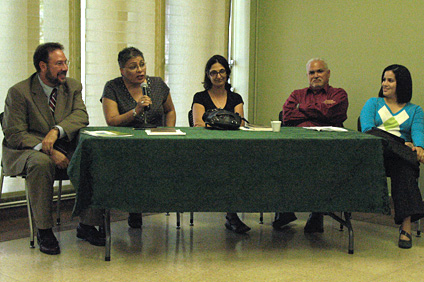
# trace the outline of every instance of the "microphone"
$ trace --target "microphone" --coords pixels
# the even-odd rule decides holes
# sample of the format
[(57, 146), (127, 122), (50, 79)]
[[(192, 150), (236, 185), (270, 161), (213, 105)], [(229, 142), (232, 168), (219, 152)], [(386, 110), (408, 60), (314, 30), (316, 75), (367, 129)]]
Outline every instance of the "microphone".
[[(147, 96), (147, 84), (148, 83), (144, 82), (141, 84), (142, 90), (142, 92), (143, 96)], [(144, 111), (148, 111), (150, 110), (150, 106), (146, 106), (145, 108), (144, 106)]]
[[(150, 106), (145, 106), (144, 109), (144, 124), (136, 128), (144, 129), (149, 128), (154, 128), (158, 127), (156, 125), (147, 123), (147, 114), (146, 112), (150, 110)], [(147, 91), (147, 83), (143, 82), (141, 85), (142, 89), (142, 92), (143, 96), (148, 96)]]

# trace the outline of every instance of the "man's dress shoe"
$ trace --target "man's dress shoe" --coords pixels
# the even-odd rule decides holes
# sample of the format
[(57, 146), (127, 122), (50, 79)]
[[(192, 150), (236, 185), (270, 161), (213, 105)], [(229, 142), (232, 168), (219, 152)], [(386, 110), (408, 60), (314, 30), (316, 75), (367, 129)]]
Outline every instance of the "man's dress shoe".
[(77, 228), (77, 237), (84, 240), (88, 241), (91, 244), (97, 246), (105, 246), (106, 241), (104, 236), (105, 235), (100, 232), (93, 226), (87, 225), (80, 223), (79, 224)]
[(60, 247), (58, 242), (56, 238), (53, 233), (53, 232), (42, 235), (41, 236), (39, 230), (37, 233), (37, 241), (41, 252), (46, 253), (44, 254), (55, 255), (60, 254)]

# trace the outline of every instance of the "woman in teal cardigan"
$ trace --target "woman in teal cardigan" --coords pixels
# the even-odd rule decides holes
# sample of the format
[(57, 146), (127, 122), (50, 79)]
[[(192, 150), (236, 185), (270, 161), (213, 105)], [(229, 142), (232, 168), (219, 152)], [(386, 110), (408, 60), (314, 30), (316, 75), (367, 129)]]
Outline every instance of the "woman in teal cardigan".
[[(394, 203), (395, 223), (400, 225), (400, 231), (398, 244), (400, 248), (412, 248), (411, 223), (424, 217), (424, 206), (419, 188), (417, 179), (419, 175), (419, 162), (424, 162), (424, 113), (421, 107), (410, 103), (412, 96), (412, 81), (410, 73), (407, 68), (401, 65), (390, 65), (383, 70), (381, 86), (378, 98), (372, 98), (367, 101), (360, 114), (361, 131), (384, 137), (389, 142), (384, 151), (384, 163), (387, 176), (391, 176), (391, 193)], [(395, 144), (405, 144), (400, 146)]]

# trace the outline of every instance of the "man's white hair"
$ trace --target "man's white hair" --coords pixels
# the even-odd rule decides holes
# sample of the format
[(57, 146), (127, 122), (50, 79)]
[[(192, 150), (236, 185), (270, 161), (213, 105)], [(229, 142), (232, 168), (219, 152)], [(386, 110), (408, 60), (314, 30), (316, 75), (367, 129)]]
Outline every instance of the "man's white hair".
[(320, 61), (324, 63), (325, 70), (326, 69), (328, 69), (328, 65), (325, 61), (324, 59), (320, 58), (313, 58), (309, 60), (306, 65), (306, 69), (307, 73), (309, 69), (311, 63), (315, 61)]

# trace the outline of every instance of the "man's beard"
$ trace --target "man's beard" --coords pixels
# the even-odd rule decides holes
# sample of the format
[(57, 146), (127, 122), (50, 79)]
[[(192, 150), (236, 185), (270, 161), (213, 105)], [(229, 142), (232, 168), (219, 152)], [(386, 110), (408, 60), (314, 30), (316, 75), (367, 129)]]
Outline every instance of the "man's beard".
[(66, 78), (64, 81), (59, 80), (57, 76), (60, 74), (64, 73), (66, 77), (66, 71), (58, 72), (56, 77), (53, 76), (50, 70), (50, 68), (48, 68), (46, 74), (46, 78), (51, 84), (56, 85), (64, 84), (66, 82)]

